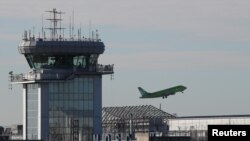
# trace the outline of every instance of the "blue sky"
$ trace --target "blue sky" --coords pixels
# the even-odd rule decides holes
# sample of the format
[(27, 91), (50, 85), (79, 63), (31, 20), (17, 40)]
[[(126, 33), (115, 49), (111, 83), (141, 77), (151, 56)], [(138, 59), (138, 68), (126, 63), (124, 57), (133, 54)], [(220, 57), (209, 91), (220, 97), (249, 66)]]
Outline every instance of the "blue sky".
[[(84, 34), (88, 36), (88, 26), (90, 19), (92, 23), (92, 29), (98, 29), (102, 40), (106, 44), (105, 54), (100, 57), (100, 62), (104, 64), (115, 64), (115, 80), (110, 80), (110, 76), (103, 76), (103, 106), (113, 106), (136, 105), (150, 104), (158, 107), (160, 102), (164, 111), (171, 113), (176, 113), (180, 116), (199, 115), (247, 114), (249, 114), (250, 105), (249, 100), (250, 72), (250, 2), (246, 0), (191, 0), (187, 1), (183, 0), (107, 0), (103, 1), (99, 0), (75, 0), (71, 1), (61, 0), (46, 0), (42, 1), (28, 0), (0, 0), (0, 78), (1, 78), (0, 85), (1, 90), (0, 97), (0, 109), (1, 113), (0, 120), (0, 125), (6, 125), (22, 122), (22, 107), (21, 86), (15, 85), (12, 91), (8, 90), (8, 72), (13, 69), (15, 73), (20, 73), (29, 71), (28, 66), (23, 56), (18, 53), (17, 46), (21, 39), (24, 30), (31, 29), (35, 26), (35, 32), (37, 35), (41, 28), (41, 16), (48, 16), (44, 11), (56, 8), (67, 13), (64, 16), (64, 26), (68, 28), (69, 18), (73, 10), (75, 14), (75, 26), (82, 25)], [(139, 93), (136, 87), (140, 86), (151, 92), (180, 84), (187, 86), (188, 88), (184, 94), (179, 94), (171, 96), (166, 99), (151, 99), (149, 100), (139, 99)]]

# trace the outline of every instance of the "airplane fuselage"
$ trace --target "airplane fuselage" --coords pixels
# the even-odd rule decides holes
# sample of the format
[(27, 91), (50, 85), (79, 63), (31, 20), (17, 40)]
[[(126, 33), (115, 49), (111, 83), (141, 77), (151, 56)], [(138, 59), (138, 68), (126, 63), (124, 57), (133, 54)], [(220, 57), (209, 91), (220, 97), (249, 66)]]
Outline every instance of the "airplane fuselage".
[[(167, 96), (176, 94), (178, 92), (183, 92), (186, 88), (187, 87), (183, 86), (179, 85), (181, 86), (177, 86), (166, 89), (159, 91), (151, 93), (146, 92), (145, 90), (140, 98), (154, 98), (161, 97), (166, 98)], [(142, 93), (141, 90), (140, 92)], [(141, 89), (140, 87), (139, 89)]]

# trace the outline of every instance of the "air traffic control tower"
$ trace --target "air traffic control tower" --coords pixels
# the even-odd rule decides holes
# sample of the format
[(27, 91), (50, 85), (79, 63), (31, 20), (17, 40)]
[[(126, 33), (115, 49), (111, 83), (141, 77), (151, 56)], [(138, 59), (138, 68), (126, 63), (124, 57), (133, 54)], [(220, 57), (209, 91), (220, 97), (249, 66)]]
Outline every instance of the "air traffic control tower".
[(98, 58), (100, 54), (103, 54), (105, 47), (103, 42), (92, 32), (92, 37), (86, 38), (81, 37), (78, 29), (78, 38), (73, 37), (71, 28), (71, 34), (69, 39), (64, 38), (63, 28), (61, 26), (61, 16), (62, 12), (59, 12), (54, 9), (52, 11), (48, 11), (51, 15), (51, 19), (47, 19), (51, 22), (51, 27), (47, 28), (50, 30), (50, 37), (46, 38), (43, 30), (43, 36), (38, 38), (32, 37), (26, 31), (23, 39), (19, 45), (18, 49), (20, 53), (24, 55), (31, 69), (27, 74), (14, 74), (10, 71), (10, 79), (11, 83), (15, 83), (22, 84), (23, 88), (23, 139), (32, 140), (41, 139), (45, 141), (91, 141), (102, 133), (102, 79), (102, 75), (107, 74), (113, 74), (113, 65), (104, 65), (98, 64)]

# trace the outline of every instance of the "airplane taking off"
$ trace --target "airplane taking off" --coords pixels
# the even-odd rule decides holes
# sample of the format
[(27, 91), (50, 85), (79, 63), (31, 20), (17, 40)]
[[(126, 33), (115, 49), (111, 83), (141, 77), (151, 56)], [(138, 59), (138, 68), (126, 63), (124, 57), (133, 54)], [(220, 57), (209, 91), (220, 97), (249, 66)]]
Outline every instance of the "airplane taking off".
[(172, 87), (170, 88), (155, 92), (151, 93), (147, 92), (140, 87), (138, 87), (139, 90), (142, 96), (139, 98), (153, 98), (162, 97), (163, 99), (168, 97), (169, 95), (173, 95), (178, 92), (182, 92), (182, 94), (184, 90), (188, 88), (187, 87), (180, 85), (178, 86)]

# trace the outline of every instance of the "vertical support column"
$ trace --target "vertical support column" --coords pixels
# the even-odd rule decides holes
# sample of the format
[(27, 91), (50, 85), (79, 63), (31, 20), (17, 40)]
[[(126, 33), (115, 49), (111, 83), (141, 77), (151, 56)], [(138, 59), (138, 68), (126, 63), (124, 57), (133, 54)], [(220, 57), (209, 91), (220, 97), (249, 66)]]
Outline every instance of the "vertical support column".
[(26, 140), (26, 101), (27, 103), (26, 98), (26, 86), (28, 85), (24, 84), (23, 85), (23, 140)]
[(45, 141), (49, 140), (49, 98), (48, 98), (50, 93), (49, 92), (49, 84), (52, 82), (47, 82), (49, 83), (40, 83), (40, 101), (39, 99), (40, 107), (40, 134), (41, 138), (39, 138)]
[(41, 103), (42, 105), (41, 100), (41, 86), (38, 82), (38, 125), (37, 123), (38, 129), (37, 128), (38, 132), (38, 140), (42, 139), (41, 138)]
[(99, 135), (99, 137), (102, 133), (102, 77), (100, 74), (99, 76), (95, 76), (94, 79), (94, 102), (93, 100), (94, 108), (94, 116), (93, 120), (94, 125), (93, 134)]

